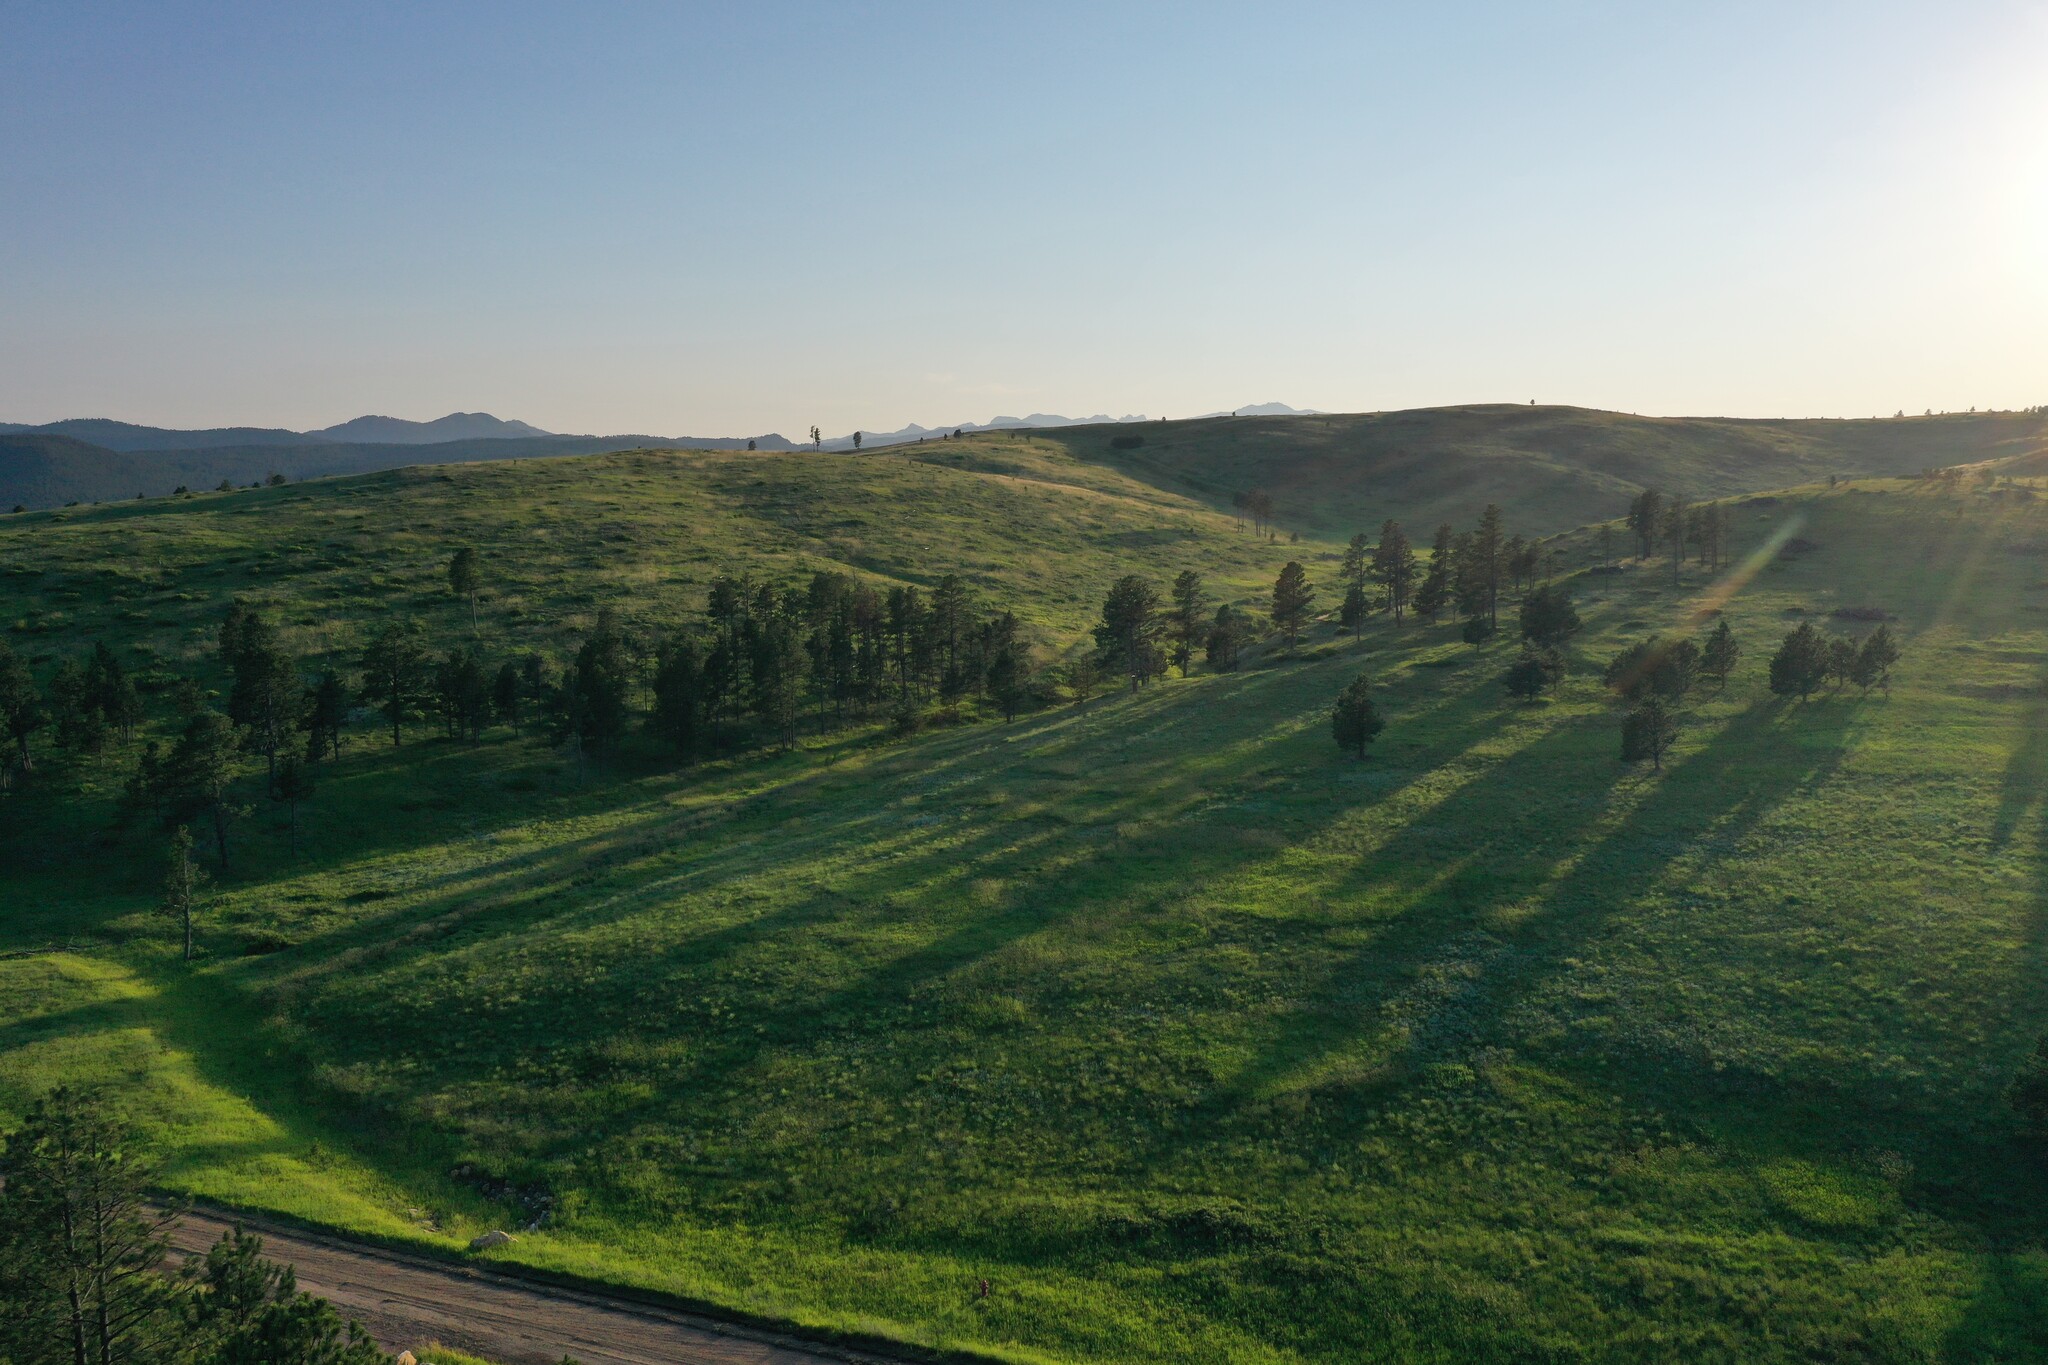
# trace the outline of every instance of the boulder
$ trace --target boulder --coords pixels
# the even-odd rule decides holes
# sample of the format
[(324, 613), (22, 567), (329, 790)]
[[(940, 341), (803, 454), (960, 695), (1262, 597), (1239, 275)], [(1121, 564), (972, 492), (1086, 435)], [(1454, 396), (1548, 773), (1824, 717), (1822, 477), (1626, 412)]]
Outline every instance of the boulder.
[(515, 1240), (513, 1236), (501, 1230), (493, 1230), (474, 1239), (467, 1245), (470, 1252), (481, 1252), (510, 1244)]

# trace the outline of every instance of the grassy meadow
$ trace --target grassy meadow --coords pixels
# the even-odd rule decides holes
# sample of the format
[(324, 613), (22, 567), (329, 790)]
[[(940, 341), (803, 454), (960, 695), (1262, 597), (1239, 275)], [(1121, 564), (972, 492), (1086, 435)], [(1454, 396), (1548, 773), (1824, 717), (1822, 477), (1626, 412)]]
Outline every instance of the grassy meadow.
[(1263, 487), (1273, 496), (1280, 525), (1343, 539), (1390, 516), (1406, 520), (1412, 537), (1425, 544), (1438, 521), (1470, 522), (1475, 495), (1514, 510), (1517, 533), (1540, 536), (1572, 529), (1619, 509), (1646, 486), (1715, 498), (1842, 477), (1915, 475), (1927, 469), (2024, 456), (2048, 444), (2048, 413), (2030, 411), (1851, 420), (1664, 418), (1561, 406), (1486, 404), (1360, 414), (1205, 419), (1053, 429), (1033, 435), (1065, 457), (1228, 508), (1231, 493)]
[[(1515, 645), (1377, 617), (1356, 642), (1321, 623), (1294, 654), (1256, 650), (1243, 668), (901, 740), (867, 729), (680, 771), (637, 749), (588, 780), (534, 738), (385, 745), (366, 723), (308, 804), (301, 857), (257, 810), (188, 967), (152, 909), (161, 837), (108, 818), (132, 751), (50, 763), (1, 804), (0, 1111), (59, 1080), (104, 1083), (159, 1142), (170, 1184), (195, 1194), (448, 1252), (490, 1226), (520, 1231), (498, 1257), (801, 1325), (1014, 1361), (2023, 1361), (2048, 1355), (2048, 1181), (2020, 1145), (2000, 1091), (2046, 1027), (2048, 505), (1979, 488), (1874, 480), (1737, 501), (1738, 569), (1602, 564), (1598, 536), (1571, 534), (1562, 561), (1586, 624), (1557, 695), (1513, 704), (1499, 684)], [(481, 632), (487, 647), (558, 646), (606, 600), (651, 627), (694, 605), (713, 573), (847, 566), (897, 582), (957, 571), (1030, 622), (1048, 658), (1078, 639), (1116, 574), (1202, 569), (1217, 596), (1254, 598), (1286, 557), (1302, 558), (1333, 608), (1336, 539), (1259, 542), (1212, 508), (1042, 442), (991, 438), (857, 460), (652, 453), (422, 470), (0, 523), (0, 621), (28, 657), (113, 642), (139, 669), (200, 670), (230, 594), (264, 604), (303, 654), (344, 657), (369, 623), (396, 611), (467, 625), (440, 578), (448, 545), (476, 544), (492, 575)], [(1726, 689), (1695, 692), (1663, 772), (1624, 765), (1599, 667), (1626, 642), (1699, 624), (1720, 610), (1745, 651)], [(1768, 653), (1796, 621), (1861, 631), (1836, 610), (1890, 612), (1906, 653), (1891, 693), (1782, 702), (1764, 686)], [(1331, 744), (1329, 702), (1365, 670), (1389, 724), (1363, 764)]]

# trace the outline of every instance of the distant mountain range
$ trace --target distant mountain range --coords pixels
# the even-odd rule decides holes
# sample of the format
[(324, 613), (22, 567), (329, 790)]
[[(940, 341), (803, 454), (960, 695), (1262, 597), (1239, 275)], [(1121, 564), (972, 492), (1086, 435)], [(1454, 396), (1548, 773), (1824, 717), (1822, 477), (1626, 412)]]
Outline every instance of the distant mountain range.
[[(36, 426), (0, 422), (0, 435), (62, 435), (117, 451), (195, 450), (233, 447), (338, 444), (424, 445), (466, 440), (539, 438), (558, 435), (519, 421), (506, 421), (486, 413), (455, 413), (427, 422), (371, 415), (311, 431), (249, 427), (188, 430), (158, 428), (99, 418), (70, 419)], [(727, 444), (744, 444), (744, 438)]]
[[(629, 448), (751, 449), (785, 453), (801, 446), (776, 432), (750, 438), (666, 437), (642, 434), (598, 436), (551, 433), (527, 423), (482, 413), (456, 412), (427, 422), (370, 414), (314, 431), (239, 426), (185, 431), (99, 418), (77, 418), (37, 425), (0, 422), (0, 512), (17, 505), (31, 509), (168, 494), (181, 486), (196, 490), (258, 482), (275, 473), (293, 479), (368, 472), (408, 465), (573, 455)], [(888, 433), (861, 432), (863, 449), (903, 444), (956, 431), (1061, 427), (1149, 420), (1141, 416), (1072, 418), (1035, 412), (1025, 417), (998, 416), (987, 422), (928, 428), (915, 423)], [(1284, 404), (1270, 403), (1236, 410), (1244, 416), (1307, 415)], [(853, 435), (824, 439), (827, 450), (851, 450)]]

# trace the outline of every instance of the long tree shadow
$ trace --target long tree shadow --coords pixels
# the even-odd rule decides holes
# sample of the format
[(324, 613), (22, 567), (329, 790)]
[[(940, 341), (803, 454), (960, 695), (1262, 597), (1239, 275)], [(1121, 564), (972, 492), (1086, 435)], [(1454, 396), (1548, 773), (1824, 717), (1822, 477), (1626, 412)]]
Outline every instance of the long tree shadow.
[[(1610, 829), (1592, 836), (1531, 798), (1555, 788), (1556, 765), (1613, 761), (1589, 750), (1589, 738), (1612, 742), (1605, 724), (1590, 722), (1561, 729), (1516, 754), (1435, 809), (1427, 825), (1398, 833), (1328, 894), (1337, 903), (1395, 894), (1370, 936), (1354, 950), (1325, 956), (1301, 992), (1302, 1002), (1267, 1032), (1256, 1055), (1203, 1103), (1199, 1116), (1131, 1162), (1134, 1174), (1155, 1168), (1172, 1150), (1190, 1154), (1267, 1121), (1266, 1101), (1294, 1089), (1315, 1105), (1331, 1144), (1353, 1141), (1435, 1061), (1467, 1057), (1484, 1045), (1512, 1043), (1504, 1020), (1573, 958), (1592, 949), (1617, 914), (1708, 840), (1732, 846), (1791, 795), (1825, 780), (1842, 759), (1849, 717), (1842, 707), (1790, 718), (1778, 705), (1763, 705), (1731, 719), (1708, 744), (1656, 779), (1618, 773), (1608, 801), (1628, 787), (1634, 800), (1614, 812)], [(1481, 847), (1447, 851), (1436, 836), (1438, 828), (1489, 831)], [(1790, 723), (1802, 726), (1804, 745), (1762, 746), (1761, 738)]]
[[(949, 976), (1029, 935), (1052, 932), (1082, 908), (1224, 873), (1243, 855), (1227, 842), (1189, 851), (1179, 817), (1222, 790), (1255, 791), (1284, 786), (1286, 778), (1268, 771), (1273, 750), (1260, 717), (1286, 706), (1266, 692), (1320, 694), (1329, 669), (1222, 679), (1204, 700), (1248, 741), (1208, 766), (1199, 785), (1187, 783), (1181, 735), (1192, 693), (1129, 703), (1148, 739), (1140, 754), (1102, 762), (1079, 718), (1051, 717), (1018, 734), (979, 736), (922, 763), (907, 755), (867, 802), (811, 826), (801, 802), (773, 803), (760, 813), (764, 826), (795, 819), (799, 832), (772, 850), (777, 863), (799, 865), (822, 849), (849, 845), (896, 803), (946, 783), (949, 768), (964, 764), (973, 774), (963, 794), (1000, 788), (1050, 761), (1086, 760), (1091, 797), (1084, 824), (1055, 819), (1021, 830), (998, 812), (965, 835), (924, 841), (898, 828), (895, 847), (866, 850), (868, 864), (777, 908), (682, 932), (633, 973), (641, 991), (575, 1000), (578, 1036), (629, 1026), (642, 1034), (713, 1033), (689, 1076), (669, 1078), (662, 1095), (608, 1117), (606, 1127), (628, 1126), (673, 1105), (673, 1092), (711, 1092), (772, 1049), (802, 1048), (839, 1029), (867, 1002), (907, 999), (923, 983)], [(833, 989), (758, 1001), (758, 1031), (707, 1030), (701, 1014), (687, 1009), (649, 1017), (641, 1001), (650, 978), (671, 983), (659, 989), (687, 1001), (690, 983), (716, 979), (722, 966), (767, 951), (790, 955), (820, 927), (880, 934), (904, 888), (960, 883), (971, 875), (1031, 886), (1030, 896), (941, 913), (911, 948), (835, 963)], [(583, 880), (579, 851), (524, 871), (510, 897), (487, 898), (494, 942), (546, 925), (551, 935), (572, 934), (751, 877), (766, 877), (759, 840), (745, 839), (685, 860), (673, 875), (649, 877), (645, 864), (626, 858), (605, 879), (578, 887), (575, 909), (556, 904), (561, 879)], [(1411, 767), (1411, 776), (1432, 770), (1500, 723), (1490, 699), (1474, 695)], [(313, 1010), (320, 1036), (347, 1037), (377, 1026), (374, 1000), (336, 991)], [(418, 927), (445, 916), (477, 914), (477, 902), (455, 896), (403, 911)], [(492, 1031), (502, 1017), (460, 1007), (441, 1024), (457, 1036)], [(1148, 817), (1142, 833), (1104, 843), (1092, 837), (1134, 813)], [(1347, 794), (1349, 803), (1314, 807), (1325, 822), (1385, 795), (1361, 789)], [(1034, 779), (1047, 795), (1065, 794), (1072, 781), (1055, 774)], [(461, 951), (425, 938), (403, 956)], [(455, 1075), (489, 1065), (486, 1057), (453, 1065)], [(386, 988), (405, 989), (386, 972)], [(309, 977), (328, 976), (324, 962)]]

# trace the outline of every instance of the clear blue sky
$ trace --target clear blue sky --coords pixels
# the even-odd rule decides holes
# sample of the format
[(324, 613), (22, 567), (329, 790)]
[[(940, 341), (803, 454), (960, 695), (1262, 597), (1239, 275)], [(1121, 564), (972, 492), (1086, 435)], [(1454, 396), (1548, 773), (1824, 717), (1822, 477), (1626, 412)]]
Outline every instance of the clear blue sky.
[(1336, 411), (1531, 398), (1648, 412), (1829, 415), (2048, 403), (2048, 7), (2040, 3), (1288, 4), (69, 4), (0, 1), (0, 419), (103, 415), (167, 424), (321, 425), (368, 411), (420, 418), (482, 408), (557, 430), (707, 435), (887, 428), (1043, 411), (1182, 414), (1272, 399)]

